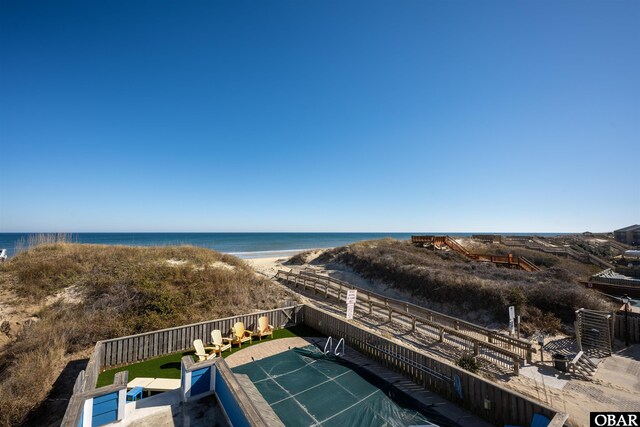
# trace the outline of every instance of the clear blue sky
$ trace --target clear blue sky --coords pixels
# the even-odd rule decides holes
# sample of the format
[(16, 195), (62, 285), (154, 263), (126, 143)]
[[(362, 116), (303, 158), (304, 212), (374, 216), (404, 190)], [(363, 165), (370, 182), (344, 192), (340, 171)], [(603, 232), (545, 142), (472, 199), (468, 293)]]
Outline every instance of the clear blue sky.
[(0, 231), (605, 231), (640, 222), (640, 1), (474, 1), (210, 1), (186, 3), (161, 1), (47, 1), (3, 0), (0, 4)]

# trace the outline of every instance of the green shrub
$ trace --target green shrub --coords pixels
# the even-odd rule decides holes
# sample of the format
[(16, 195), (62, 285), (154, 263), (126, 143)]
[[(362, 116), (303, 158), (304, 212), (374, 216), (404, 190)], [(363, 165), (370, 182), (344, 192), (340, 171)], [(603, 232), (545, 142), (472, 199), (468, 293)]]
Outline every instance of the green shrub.
[(476, 358), (472, 352), (466, 351), (460, 356), (456, 362), (457, 365), (464, 369), (473, 373), (476, 373), (480, 367), (478, 362)]

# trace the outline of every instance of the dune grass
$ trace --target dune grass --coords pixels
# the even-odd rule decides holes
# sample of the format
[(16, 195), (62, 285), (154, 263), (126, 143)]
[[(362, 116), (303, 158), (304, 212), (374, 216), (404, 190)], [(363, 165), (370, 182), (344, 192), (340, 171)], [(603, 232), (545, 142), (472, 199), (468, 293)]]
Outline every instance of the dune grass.
[[(123, 371), (129, 371), (128, 380), (130, 381), (138, 377), (179, 379), (181, 376), (181, 361), (183, 356), (190, 356), (194, 358), (195, 349), (182, 352), (178, 352), (149, 360), (104, 371), (99, 376), (96, 387), (100, 387), (112, 384), (116, 373)], [(318, 337), (323, 335), (304, 325), (299, 325), (293, 327), (274, 330), (273, 336), (273, 340), (285, 338), (298, 337)], [(227, 350), (222, 355), (223, 358), (249, 347), (272, 341), (270, 337), (266, 337), (261, 340), (255, 339), (250, 343), (243, 343), (242, 348), (233, 347), (231, 352)]]
[[(415, 246), (410, 243), (391, 239), (355, 243), (327, 251), (316, 260), (312, 262), (351, 270), (370, 280), (380, 281), (419, 298), (445, 306), (454, 315), (463, 317), (468, 312), (481, 312), (497, 321), (504, 321), (509, 306), (514, 305), (523, 318), (523, 331), (543, 330), (547, 332), (553, 332), (559, 329), (562, 321), (571, 326), (575, 318), (574, 310), (581, 307), (599, 310), (606, 310), (611, 308), (609, 303), (596, 293), (579, 284), (579, 273), (557, 266), (533, 273), (499, 267), (492, 264), (472, 261), (455, 252), (436, 252)], [(547, 259), (551, 255), (541, 255), (538, 261), (560, 265), (562, 261)]]
[[(87, 357), (81, 353), (92, 347), (96, 341), (255, 311), (276, 308), (279, 300), (289, 297), (281, 288), (255, 275), (252, 269), (240, 259), (206, 249), (187, 246), (173, 247), (134, 247), (74, 244), (63, 242), (51, 243), (45, 238), (44, 243), (23, 251), (0, 266), (0, 285), (18, 295), (17, 304), (41, 306), (36, 317), (17, 332), (15, 341), (0, 351), (0, 421), (0, 425), (16, 425), (21, 423), (29, 412), (43, 402), (65, 363), (62, 359)], [(44, 356), (43, 348), (54, 355), (45, 363), (34, 363), (32, 355)]]

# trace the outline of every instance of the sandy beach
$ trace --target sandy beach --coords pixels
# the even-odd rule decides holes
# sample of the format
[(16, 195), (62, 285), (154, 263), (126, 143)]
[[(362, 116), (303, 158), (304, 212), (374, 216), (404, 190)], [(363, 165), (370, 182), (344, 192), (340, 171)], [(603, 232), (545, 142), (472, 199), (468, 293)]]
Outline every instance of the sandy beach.
[(316, 257), (324, 251), (332, 248), (327, 248), (323, 249), (310, 249), (286, 251), (286, 253), (279, 254), (274, 256), (274, 252), (265, 253), (266, 256), (262, 257), (258, 257), (244, 258), (244, 261), (252, 267), (257, 272), (269, 278), (273, 277), (279, 269), (285, 269), (289, 270), (291, 268), (283, 264), (286, 262), (293, 256), (299, 253), (305, 252), (309, 252), (308, 258), (311, 259)]

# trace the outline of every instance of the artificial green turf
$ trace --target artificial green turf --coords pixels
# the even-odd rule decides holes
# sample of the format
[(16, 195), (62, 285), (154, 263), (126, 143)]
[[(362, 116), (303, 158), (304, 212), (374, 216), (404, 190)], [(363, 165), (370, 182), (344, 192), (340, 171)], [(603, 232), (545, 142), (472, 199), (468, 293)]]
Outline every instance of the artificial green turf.
[[(183, 356), (194, 356), (195, 350), (187, 350), (189, 351), (175, 353), (133, 364), (120, 367), (102, 372), (98, 378), (97, 387), (100, 387), (113, 384), (114, 377), (117, 372), (128, 370), (128, 382), (138, 377), (179, 379), (181, 376), (181, 360)], [(295, 337), (317, 337), (323, 335), (305, 325), (300, 325), (289, 328), (274, 330), (273, 339), (277, 339)], [(240, 350), (247, 347), (270, 341), (270, 337), (263, 337), (262, 341), (255, 338), (251, 344), (245, 342)], [(223, 358), (238, 351), (238, 347), (234, 347), (231, 352), (227, 351), (223, 352)]]

